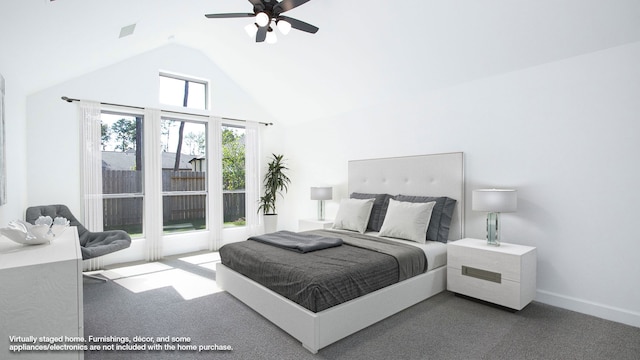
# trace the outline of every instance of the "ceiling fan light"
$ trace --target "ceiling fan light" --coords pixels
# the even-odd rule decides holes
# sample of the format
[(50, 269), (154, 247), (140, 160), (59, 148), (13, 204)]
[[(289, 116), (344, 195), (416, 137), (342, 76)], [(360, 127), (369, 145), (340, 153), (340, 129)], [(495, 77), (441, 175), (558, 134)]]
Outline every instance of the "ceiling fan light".
[(249, 37), (253, 39), (254, 37), (255, 39), (256, 35), (258, 28), (255, 23), (251, 23), (244, 27), (245, 31)]
[(290, 32), (291, 28), (291, 24), (288, 22), (284, 20), (278, 20), (277, 22), (277, 26), (280, 31), (283, 35), (286, 35)]
[(263, 27), (270, 23), (269, 22), (270, 19), (268, 15), (264, 12), (261, 12), (257, 14), (255, 19), (258, 26)]
[(277, 37), (274, 31), (268, 31), (266, 35), (266, 37), (265, 41), (270, 44), (275, 44), (277, 41)]

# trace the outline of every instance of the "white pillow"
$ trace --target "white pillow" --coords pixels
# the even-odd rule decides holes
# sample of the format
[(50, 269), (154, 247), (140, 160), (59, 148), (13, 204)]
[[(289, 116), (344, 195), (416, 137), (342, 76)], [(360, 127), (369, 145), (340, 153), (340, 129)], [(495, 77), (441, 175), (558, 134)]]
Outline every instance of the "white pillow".
[(386, 215), (378, 236), (383, 236), (404, 239), (422, 243), (426, 243), (426, 233), (430, 221), (432, 210), (437, 202), (418, 203), (404, 202), (390, 199)]
[(371, 199), (342, 199), (333, 225), (334, 229), (350, 230), (359, 232), (363, 234), (366, 230), (373, 205), (375, 199)]

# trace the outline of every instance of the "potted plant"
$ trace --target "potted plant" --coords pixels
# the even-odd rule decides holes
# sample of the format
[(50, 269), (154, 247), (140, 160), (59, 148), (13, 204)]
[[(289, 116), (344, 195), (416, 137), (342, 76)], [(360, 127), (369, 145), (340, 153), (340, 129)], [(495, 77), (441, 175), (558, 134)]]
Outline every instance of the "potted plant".
[(264, 187), (264, 195), (260, 197), (258, 211), (262, 210), (264, 215), (265, 228), (265, 232), (269, 233), (275, 231), (277, 227), (277, 223), (276, 202), (278, 193), (281, 197), (283, 191), (287, 193), (290, 180), (285, 173), (288, 169), (285, 165), (283, 159), (283, 155), (272, 154), (271, 160), (268, 164), (268, 168), (265, 174), (263, 183)]

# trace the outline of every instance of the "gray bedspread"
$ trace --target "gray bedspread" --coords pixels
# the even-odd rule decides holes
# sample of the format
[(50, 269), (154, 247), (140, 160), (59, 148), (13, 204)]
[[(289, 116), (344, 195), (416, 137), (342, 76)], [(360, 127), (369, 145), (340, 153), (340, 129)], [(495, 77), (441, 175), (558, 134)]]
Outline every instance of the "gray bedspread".
[(422, 273), (427, 270), (427, 258), (420, 248), (366, 235), (327, 230), (314, 230), (306, 233), (343, 239), (344, 245), (306, 253), (298, 253), (255, 241), (244, 241), (225, 245), (220, 250), (221, 261), (224, 265), (314, 312), (318, 312)]
[(250, 237), (249, 240), (257, 241), (297, 252), (304, 253), (342, 245), (343, 241), (341, 238), (308, 233), (298, 233), (284, 230)]

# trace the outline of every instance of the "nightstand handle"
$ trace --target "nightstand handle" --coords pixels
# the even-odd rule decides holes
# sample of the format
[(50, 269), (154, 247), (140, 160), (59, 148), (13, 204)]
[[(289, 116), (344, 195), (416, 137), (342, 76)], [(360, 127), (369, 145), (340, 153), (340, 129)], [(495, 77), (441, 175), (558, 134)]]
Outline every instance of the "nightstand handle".
[(476, 278), (483, 280), (499, 283), (501, 283), (501, 274), (471, 267), (466, 266), (462, 266), (462, 275), (468, 276)]

